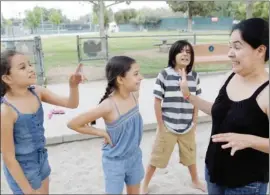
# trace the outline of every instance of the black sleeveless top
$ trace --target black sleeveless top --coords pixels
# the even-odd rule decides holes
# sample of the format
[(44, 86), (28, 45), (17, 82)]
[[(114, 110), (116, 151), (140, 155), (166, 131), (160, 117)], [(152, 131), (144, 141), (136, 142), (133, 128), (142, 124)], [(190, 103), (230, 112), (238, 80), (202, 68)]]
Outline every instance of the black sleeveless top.
[[(220, 147), (225, 143), (213, 143), (211, 139), (207, 150), (205, 162), (210, 176), (210, 182), (233, 188), (243, 186), (256, 181), (268, 183), (269, 179), (269, 154), (268, 154), (249, 148), (237, 151), (232, 157), (230, 154), (231, 148), (223, 149)], [(254, 93), (251, 97), (240, 101), (233, 101), (229, 99), (226, 89), (229, 82), (236, 73), (232, 73), (220, 90), (218, 95), (212, 107), (211, 114), (212, 112), (212, 130), (211, 135), (230, 132), (254, 135), (266, 138), (269, 138), (269, 123), (268, 116), (262, 111), (257, 102), (256, 98), (269, 83), (268, 81), (261, 85)], [(242, 91), (239, 88), (239, 93)]]

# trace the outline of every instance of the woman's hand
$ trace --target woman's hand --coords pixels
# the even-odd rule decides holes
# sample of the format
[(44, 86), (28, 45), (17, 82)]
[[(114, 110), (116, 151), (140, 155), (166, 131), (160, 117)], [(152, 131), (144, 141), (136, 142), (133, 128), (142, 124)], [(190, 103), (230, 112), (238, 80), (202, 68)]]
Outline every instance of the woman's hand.
[(181, 75), (181, 79), (182, 78), (180, 82), (179, 80), (180, 90), (181, 90), (184, 97), (188, 97), (190, 94), (189, 87), (188, 89), (188, 84), (186, 76), (186, 71), (184, 68), (180, 70), (179, 68), (179, 75)]
[(231, 156), (233, 156), (234, 155), (236, 151), (251, 147), (252, 143), (252, 135), (245, 134), (229, 133), (225, 133), (221, 134), (217, 134), (212, 136), (212, 141), (215, 142), (229, 142), (226, 144), (222, 145), (223, 150), (224, 149), (231, 148)]

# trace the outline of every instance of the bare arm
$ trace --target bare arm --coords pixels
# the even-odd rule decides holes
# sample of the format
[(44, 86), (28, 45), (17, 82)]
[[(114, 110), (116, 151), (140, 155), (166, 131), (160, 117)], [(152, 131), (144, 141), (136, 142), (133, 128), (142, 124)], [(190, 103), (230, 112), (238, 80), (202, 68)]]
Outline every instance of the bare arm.
[(250, 147), (254, 149), (262, 152), (270, 154), (269, 153), (269, 138), (264, 138), (256, 136), (251, 136), (250, 141)]
[(82, 68), (82, 64), (79, 64), (76, 69), (75, 73), (70, 76), (69, 80), (69, 84), (70, 88), (69, 97), (63, 97), (56, 94), (45, 88), (41, 87), (37, 87), (41, 95), (41, 100), (45, 102), (53, 105), (65, 107), (70, 108), (77, 108), (79, 104), (79, 91), (78, 86), (81, 81), (82, 83), (82, 79), (83, 75), (81, 74)]
[(105, 118), (111, 111), (111, 104), (107, 101), (109, 100), (105, 100), (95, 108), (87, 112), (83, 113), (69, 121), (67, 125), (69, 128), (77, 132), (84, 134), (88, 134), (93, 135), (100, 136), (104, 137), (106, 133), (104, 130), (101, 130), (91, 126), (86, 125), (100, 118)]
[(159, 127), (163, 127), (164, 125), (164, 123), (162, 117), (162, 113), (161, 102), (162, 100), (158, 98), (155, 98), (154, 105), (155, 113), (157, 121)]
[(209, 115), (211, 115), (211, 111), (213, 104), (212, 102), (209, 102), (203, 99), (198, 96), (190, 94), (188, 101), (200, 110)]
[(12, 176), (24, 193), (25, 194), (32, 194), (34, 191), (31, 186), (23, 172), (22, 168), (18, 162), (15, 157), (15, 151), (13, 137), (13, 126), (15, 122), (16, 118), (16, 117), (12, 110), (7, 106), (3, 104), (1, 106), (1, 150), (3, 158), (3, 160), (9, 171)]
[(79, 91), (78, 86), (72, 87), (70, 87), (70, 90), (69, 97), (63, 97), (58, 95), (47, 89), (40, 86), (35, 87), (40, 91), (42, 101), (53, 105), (70, 108), (77, 108), (79, 103)]
[[(213, 102), (210, 102), (203, 99), (195, 95), (192, 95), (189, 91), (188, 85), (186, 77), (186, 73), (183, 69), (182, 71), (179, 71), (179, 75), (180, 73), (182, 77), (182, 81), (180, 83), (181, 89), (184, 96), (189, 96), (188, 101), (200, 110), (209, 115), (211, 115), (212, 105), (213, 107)], [(222, 86), (228, 78), (232, 73), (231, 71), (227, 73), (225, 77), (226, 79), (222, 82)]]
[(193, 122), (195, 125), (196, 127), (197, 123), (198, 117), (198, 112), (199, 112), (198, 108), (194, 107), (193, 118)]

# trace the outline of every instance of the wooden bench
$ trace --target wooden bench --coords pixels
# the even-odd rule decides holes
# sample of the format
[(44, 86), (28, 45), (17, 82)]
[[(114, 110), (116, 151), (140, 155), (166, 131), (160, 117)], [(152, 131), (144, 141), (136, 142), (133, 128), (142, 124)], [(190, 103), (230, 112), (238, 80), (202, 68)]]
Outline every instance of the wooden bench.
[(162, 38), (161, 43), (154, 44), (153, 46), (158, 46), (159, 48), (159, 52), (168, 52), (172, 44), (173, 43), (169, 43), (167, 42), (168, 40), (167, 39), (163, 39)]
[[(168, 43), (168, 39), (161, 39), (161, 43), (154, 44), (153, 46), (158, 46), (159, 48), (159, 52), (168, 52), (170, 48), (173, 44), (174, 43)], [(189, 41), (185, 39), (184, 39), (182, 40)]]

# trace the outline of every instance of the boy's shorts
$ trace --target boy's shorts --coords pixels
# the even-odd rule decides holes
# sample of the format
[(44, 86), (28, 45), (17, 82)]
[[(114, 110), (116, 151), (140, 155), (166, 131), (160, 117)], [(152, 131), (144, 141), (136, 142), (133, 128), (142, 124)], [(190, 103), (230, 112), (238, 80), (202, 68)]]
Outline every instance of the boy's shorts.
[(195, 132), (195, 128), (192, 129), (188, 132), (184, 134), (175, 134), (171, 132), (165, 127), (164, 128), (161, 132), (157, 129), (157, 133), (155, 141), (153, 147), (150, 160), (150, 164), (158, 168), (166, 168), (167, 165), (170, 159), (172, 153), (174, 149), (176, 143), (178, 143), (179, 149), (179, 151), (180, 163), (184, 165), (184, 166), (188, 166), (192, 165), (196, 163), (196, 149)]

